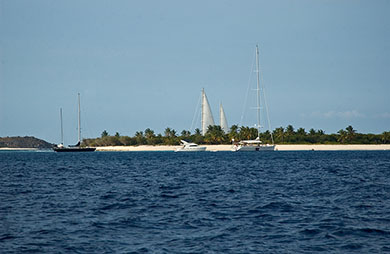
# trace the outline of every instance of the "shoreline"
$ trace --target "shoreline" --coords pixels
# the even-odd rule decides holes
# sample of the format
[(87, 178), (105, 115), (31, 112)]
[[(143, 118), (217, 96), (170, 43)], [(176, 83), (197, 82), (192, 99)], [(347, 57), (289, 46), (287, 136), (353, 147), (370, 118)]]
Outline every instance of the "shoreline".
[[(357, 145), (353, 144), (349, 145), (328, 145), (326, 144), (308, 145), (275, 145), (275, 151), (360, 151), (358, 150), (367, 151), (390, 150), (390, 144), (372, 145)], [(166, 146), (168, 145), (158, 146), (143, 145), (141, 146), (115, 146), (97, 147), (95, 151), (103, 151), (107, 152), (122, 151), (122, 152), (129, 151), (173, 151), (182, 146)], [(232, 145), (198, 145), (205, 148), (206, 146), (206, 151), (216, 152), (217, 151), (231, 151)]]
[[(280, 145), (275, 145), (275, 151), (360, 151), (371, 151), (390, 150), (390, 144), (368, 144), (370, 145), (362, 144), (350, 144), (346, 145), (332, 144), (333, 145), (325, 144), (292, 144), (294, 145), (286, 144)], [(166, 151), (174, 151), (182, 146), (176, 145), (171, 146), (167, 145), (156, 146), (148, 145), (143, 145), (139, 146), (112, 146), (96, 147), (96, 151), (103, 152), (125, 152)], [(232, 145), (198, 145), (202, 147), (206, 147), (206, 151), (214, 152), (221, 151), (231, 151)], [(6, 148), (2, 147), (0, 151), (40, 151), (43, 149), (34, 148)], [(49, 151), (52, 149), (44, 149)]]
[(1, 146), (0, 151), (36, 151), (41, 149), (38, 148), (14, 148), (2, 147)]

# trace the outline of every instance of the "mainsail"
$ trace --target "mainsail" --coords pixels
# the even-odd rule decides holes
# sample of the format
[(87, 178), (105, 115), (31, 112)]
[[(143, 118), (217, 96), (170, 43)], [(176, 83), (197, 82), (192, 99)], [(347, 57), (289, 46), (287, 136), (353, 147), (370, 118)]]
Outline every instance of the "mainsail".
[(222, 130), (226, 133), (230, 132), (229, 131), (228, 123), (227, 122), (225, 113), (221, 102), (220, 107), (220, 126)]
[(208, 126), (213, 125), (211, 126), (215, 125), (213, 117), (208, 100), (206, 95), (204, 91), (204, 89), (202, 89), (202, 117), (201, 121), (202, 127), (202, 135), (205, 135), (207, 131), (208, 127)]

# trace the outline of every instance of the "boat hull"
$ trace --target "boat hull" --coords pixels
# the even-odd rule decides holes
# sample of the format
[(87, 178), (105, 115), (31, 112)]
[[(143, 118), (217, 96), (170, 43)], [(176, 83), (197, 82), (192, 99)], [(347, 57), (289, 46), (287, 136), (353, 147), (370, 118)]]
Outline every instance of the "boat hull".
[(54, 148), (52, 149), (56, 152), (92, 152), (96, 150), (96, 148), (88, 147), (85, 147), (81, 148)]
[(205, 151), (206, 149), (206, 147), (198, 147), (194, 148), (179, 148), (174, 151), (176, 152), (198, 152)]
[(233, 151), (274, 151), (275, 149), (275, 145), (262, 145), (258, 146), (233, 146)]

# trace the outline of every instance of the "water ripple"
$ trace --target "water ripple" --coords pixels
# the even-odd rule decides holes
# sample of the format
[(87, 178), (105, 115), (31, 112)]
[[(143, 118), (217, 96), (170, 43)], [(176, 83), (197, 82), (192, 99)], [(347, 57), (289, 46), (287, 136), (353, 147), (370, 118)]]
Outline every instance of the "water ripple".
[(100, 153), (84, 154), (24, 153), (0, 153), (0, 253), (41, 252), (58, 253), (278, 253), (389, 253), (390, 231), (390, 152), (376, 152), (314, 152), (238, 153), (204, 153), (184, 154), (159, 152), (141, 153)]

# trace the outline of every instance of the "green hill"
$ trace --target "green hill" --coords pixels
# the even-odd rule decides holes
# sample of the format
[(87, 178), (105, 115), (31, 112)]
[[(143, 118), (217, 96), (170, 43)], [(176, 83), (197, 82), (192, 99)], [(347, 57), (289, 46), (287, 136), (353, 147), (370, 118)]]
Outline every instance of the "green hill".
[(24, 136), (26, 137), (21, 137), (17, 136), (19, 137), (0, 137), (0, 148), (36, 148), (40, 149), (51, 148), (53, 147), (53, 144), (51, 144), (43, 140), (33, 137)]

